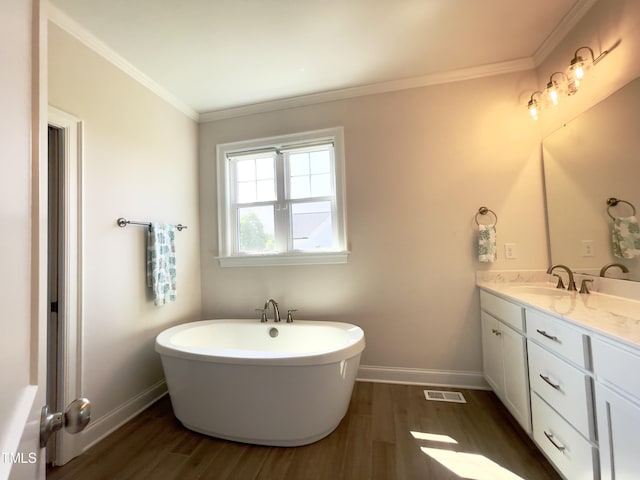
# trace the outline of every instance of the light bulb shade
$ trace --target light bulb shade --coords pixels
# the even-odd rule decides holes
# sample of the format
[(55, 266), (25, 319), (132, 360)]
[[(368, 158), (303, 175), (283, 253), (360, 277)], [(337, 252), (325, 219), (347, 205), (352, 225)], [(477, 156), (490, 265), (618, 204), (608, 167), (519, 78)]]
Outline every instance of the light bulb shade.
[(565, 93), (565, 88), (567, 81), (567, 76), (562, 72), (556, 72), (552, 74), (546, 86), (545, 93), (546, 98), (549, 104), (556, 106), (558, 105), (560, 97)]
[(529, 101), (528, 105), (528, 109), (531, 116), (534, 120), (538, 120), (538, 114), (539, 110), (537, 102), (533, 101)]
[(539, 97), (543, 92), (537, 91), (532, 94), (527, 106), (529, 113), (534, 120), (537, 120), (540, 111), (543, 107), (542, 103), (535, 97)]
[[(594, 64), (594, 58), (593, 51), (588, 47), (580, 47), (575, 53), (573, 58), (570, 63), (567, 73), (567, 95), (573, 95), (578, 91), (587, 72)], [(583, 49), (589, 53), (589, 57), (585, 57), (579, 54)]]

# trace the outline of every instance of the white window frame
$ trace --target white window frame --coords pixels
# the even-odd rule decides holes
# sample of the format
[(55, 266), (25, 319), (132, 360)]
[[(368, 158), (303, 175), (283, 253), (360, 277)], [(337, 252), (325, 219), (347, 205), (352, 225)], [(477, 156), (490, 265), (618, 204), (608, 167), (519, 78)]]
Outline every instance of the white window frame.
[[(325, 129), (244, 141), (221, 144), (217, 144), (217, 185), (219, 262), (222, 267), (287, 265), (336, 264), (346, 263), (348, 259), (346, 218), (344, 148), (344, 134), (342, 126)], [(265, 149), (291, 149), (296, 146), (312, 145), (321, 142), (333, 142), (335, 194), (333, 222), (334, 248), (320, 251), (298, 251), (289, 249), (281, 252), (258, 254), (251, 254), (235, 252), (236, 234), (235, 217), (232, 213), (232, 177), (229, 156), (237, 156), (239, 152), (250, 152)]]

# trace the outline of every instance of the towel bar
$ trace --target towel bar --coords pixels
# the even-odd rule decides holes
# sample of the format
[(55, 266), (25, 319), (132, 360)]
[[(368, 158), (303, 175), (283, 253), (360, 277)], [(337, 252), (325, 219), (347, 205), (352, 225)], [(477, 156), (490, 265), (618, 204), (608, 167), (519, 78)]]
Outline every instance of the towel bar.
[[(121, 227), (125, 227), (130, 224), (136, 225), (140, 225), (144, 226), (151, 227), (151, 223), (149, 222), (130, 221), (122, 217), (121, 217), (117, 219), (117, 225)], [(176, 228), (179, 231), (181, 231), (188, 228), (186, 225), (178, 224), (177, 223)]]

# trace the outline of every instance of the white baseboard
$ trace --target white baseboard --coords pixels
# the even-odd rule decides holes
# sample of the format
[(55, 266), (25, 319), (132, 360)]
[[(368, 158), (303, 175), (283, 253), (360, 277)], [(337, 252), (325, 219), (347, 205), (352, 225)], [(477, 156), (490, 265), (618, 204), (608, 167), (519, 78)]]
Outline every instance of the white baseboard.
[(107, 436), (128, 421), (136, 416), (167, 393), (167, 386), (164, 379), (149, 388), (108, 413), (96, 419), (92, 419), (90, 423), (84, 431), (78, 434), (81, 438), (83, 452)]
[(482, 372), (451, 371), (441, 370), (430, 370), (409, 368), (387, 367), (365, 365), (361, 365), (359, 369), (357, 379), (358, 381), (388, 383), (422, 385), (463, 388), (468, 389), (490, 390), (489, 386), (483, 378)]

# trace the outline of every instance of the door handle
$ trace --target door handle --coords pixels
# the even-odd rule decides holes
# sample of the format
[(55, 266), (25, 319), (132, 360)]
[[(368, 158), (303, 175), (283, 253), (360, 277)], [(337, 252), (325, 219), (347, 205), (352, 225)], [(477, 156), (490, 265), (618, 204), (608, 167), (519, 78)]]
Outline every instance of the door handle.
[(75, 400), (69, 404), (65, 412), (50, 413), (48, 405), (43, 406), (41, 414), (40, 429), (40, 447), (44, 449), (48, 440), (53, 433), (59, 430), (64, 426), (65, 430), (73, 434), (82, 431), (90, 421), (91, 417), (91, 405), (89, 400), (81, 397)]

